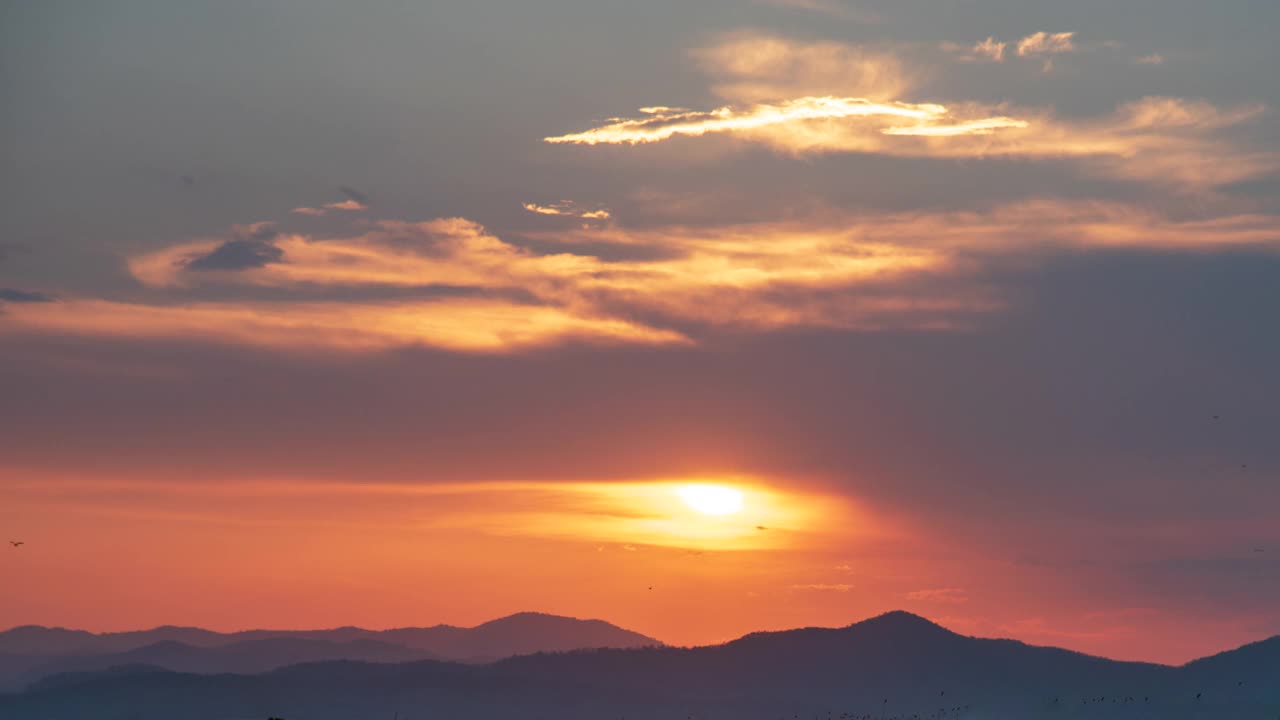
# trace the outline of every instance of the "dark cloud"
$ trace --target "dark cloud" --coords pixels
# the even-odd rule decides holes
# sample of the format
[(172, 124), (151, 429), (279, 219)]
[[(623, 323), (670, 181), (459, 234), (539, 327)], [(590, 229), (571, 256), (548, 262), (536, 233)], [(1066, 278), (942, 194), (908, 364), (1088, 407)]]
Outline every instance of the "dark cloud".
[(53, 302), (55, 298), (44, 293), (6, 288), (0, 288), (0, 302), (27, 303), (32, 303)]
[(191, 271), (234, 271), (251, 269), (283, 261), (283, 250), (273, 244), (278, 232), (272, 223), (259, 223), (253, 225), (236, 227), (234, 238), (223, 243), (207, 254), (190, 260), (185, 267)]
[(369, 197), (367, 194), (346, 185), (337, 187), (338, 191), (351, 200), (353, 200), (363, 205), (367, 205), (369, 201)]

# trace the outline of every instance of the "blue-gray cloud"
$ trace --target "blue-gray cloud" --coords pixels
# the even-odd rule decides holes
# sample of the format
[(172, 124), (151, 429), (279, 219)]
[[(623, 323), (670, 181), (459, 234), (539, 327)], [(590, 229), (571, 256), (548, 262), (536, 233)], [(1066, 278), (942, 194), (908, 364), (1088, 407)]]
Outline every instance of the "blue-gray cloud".
[(191, 271), (236, 271), (258, 268), (273, 263), (282, 262), (284, 253), (273, 242), (279, 234), (274, 225), (269, 223), (258, 223), (253, 225), (237, 227), (234, 238), (224, 242), (208, 253), (186, 261), (185, 268)]
[(53, 302), (55, 298), (44, 293), (32, 291), (26, 291), (8, 288), (0, 288), (0, 302), (27, 303)]

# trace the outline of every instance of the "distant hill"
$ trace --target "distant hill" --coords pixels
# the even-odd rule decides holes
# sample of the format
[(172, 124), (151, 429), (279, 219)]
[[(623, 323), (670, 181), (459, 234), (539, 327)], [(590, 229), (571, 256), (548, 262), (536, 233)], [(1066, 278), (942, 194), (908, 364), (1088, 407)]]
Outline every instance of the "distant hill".
[(166, 641), (120, 653), (63, 657), (37, 666), (25, 673), (24, 681), (33, 682), (45, 677), (66, 673), (92, 673), (124, 666), (142, 666), (179, 672), (210, 674), (221, 673), (255, 674), (302, 663), (338, 660), (348, 660), (378, 663), (406, 662), (417, 660), (436, 659), (430, 653), (394, 644), (370, 640), (357, 640), (342, 642), (291, 637), (248, 640), (217, 647), (194, 647), (174, 641)]
[(0, 633), (0, 690), (16, 690), (51, 674), (102, 670), (118, 665), (150, 665), (176, 671), (203, 673), (257, 673), (297, 663), (339, 659), (378, 662), (397, 662), (428, 659), (447, 659), (465, 662), (485, 662), (521, 654), (595, 648), (624, 648), (660, 645), (659, 641), (599, 620), (586, 620), (536, 613), (521, 613), (468, 628), (440, 625), (427, 628), (405, 628), (377, 631), (351, 627), (308, 631), (255, 630), (221, 634), (204, 629), (166, 626), (144, 631), (96, 634), (77, 630), (25, 626)]
[(53, 677), (22, 694), (0, 697), (0, 716), (10, 720), (69, 720), (87, 717), (151, 719), (230, 720), (273, 717), (309, 719), (466, 717), (476, 720), (582, 720), (625, 717), (629, 720), (754, 720), (943, 719), (1024, 720), (1071, 718), (1190, 720), (1273, 720), (1280, 715), (1280, 637), (1180, 667), (1119, 662), (1011, 641), (964, 637), (908, 613), (892, 613), (843, 628), (757, 633), (720, 646), (688, 649), (662, 647), (533, 654), (481, 665), (429, 661), (387, 665), (347, 662), (297, 665), (258, 675), (201, 675), (158, 672), (150, 668)]

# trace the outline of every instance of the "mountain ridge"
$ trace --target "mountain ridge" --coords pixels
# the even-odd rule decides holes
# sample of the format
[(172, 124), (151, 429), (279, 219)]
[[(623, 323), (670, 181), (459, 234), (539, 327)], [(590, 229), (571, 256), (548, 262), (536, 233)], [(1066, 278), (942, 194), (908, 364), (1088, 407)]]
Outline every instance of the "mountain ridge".
[[(299, 662), (346, 659), (392, 662), (427, 659), (444, 659), (465, 662), (487, 662), (522, 654), (601, 647), (637, 647), (662, 644), (654, 639), (600, 620), (583, 620), (544, 613), (520, 612), (468, 628), (442, 625), (371, 630), (349, 626), (320, 630), (254, 630), (220, 633), (200, 628), (168, 625), (146, 630), (96, 634), (85, 631), (27, 625), (0, 633), (0, 690), (14, 690), (59, 672), (92, 672), (118, 665), (158, 665), (167, 669), (209, 672), (239, 670), (260, 672)], [(263, 648), (271, 648), (271, 653), (257, 653)], [(287, 648), (280, 643), (293, 641)], [(274, 659), (265, 663), (258, 658)]]
[(706, 720), (770, 720), (851, 715), (876, 719), (920, 717), (1025, 720), (1049, 718), (1272, 720), (1280, 706), (1280, 636), (1179, 667), (1118, 661), (1010, 640), (967, 637), (908, 613), (891, 613), (840, 628), (811, 628), (751, 634), (725, 644), (695, 648), (660, 646), (539, 653), (478, 665), (431, 660), (393, 664), (340, 661), (294, 665), (259, 674), (200, 675), (121, 668), (99, 674), (52, 678), (24, 693), (0, 697), (0, 715), (15, 720), (69, 720), (84, 716), (85, 708), (140, 720), (178, 716), (198, 720), (269, 716), (337, 720), (355, 717), (434, 716), (497, 720), (515, 717), (581, 719), (623, 716), (645, 720), (694, 717)]

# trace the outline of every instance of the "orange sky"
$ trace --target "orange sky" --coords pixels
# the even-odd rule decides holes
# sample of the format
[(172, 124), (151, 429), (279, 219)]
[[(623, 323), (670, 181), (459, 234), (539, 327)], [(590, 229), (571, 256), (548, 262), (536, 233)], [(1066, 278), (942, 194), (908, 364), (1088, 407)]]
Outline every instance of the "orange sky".
[[(0, 553), (0, 626), (40, 623), (105, 631), (178, 623), (219, 629), (472, 624), (524, 610), (602, 618), (675, 644), (716, 643), (754, 630), (848, 624), (893, 609), (911, 610), (957, 630), (1134, 659), (1180, 662), (1280, 633), (1280, 332), (1280, 83), (1279, 4), (1247, 0), (1248, 13), (1168, 1), (896, 0), (864, 12), (851, 0), (708, 0), (328, 3), (279, 0), (269, 3), (0, 3), (0, 538), (27, 542)], [(703, 482), (738, 489), (741, 513), (701, 515), (682, 502), (679, 488)]]
[[(121, 631), (163, 624), (198, 625), (215, 629), (316, 628), (351, 624), (375, 628), (446, 623), (468, 626), (524, 609), (606, 619), (671, 643), (689, 645), (722, 642), (755, 630), (844, 625), (891, 609), (906, 608), (969, 634), (1007, 636), (1121, 658), (1179, 662), (1251, 640), (1250, 629), (1223, 622), (1212, 635), (1162, 634), (1163, 625), (1183, 621), (1150, 608), (1088, 613), (1090, 593), (1055, 574), (983, 556), (900, 518), (830, 495), (781, 490), (757, 478), (711, 476), (597, 483), (491, 483), (452, 485), (310, 483), (286, 480), (221, 482), (123, 481), (6, 475), (0, 521), (28, 544), (4, 555), (7, 576), (20, 578), (0, 599), (0, 624), (42, 624)], [(720, 517), (697, 512), (682, 501), (678, 491), (694, 482), (741, 491), (743, 509)], [(982, 620), (1010, 616), (1008, 624)]]

